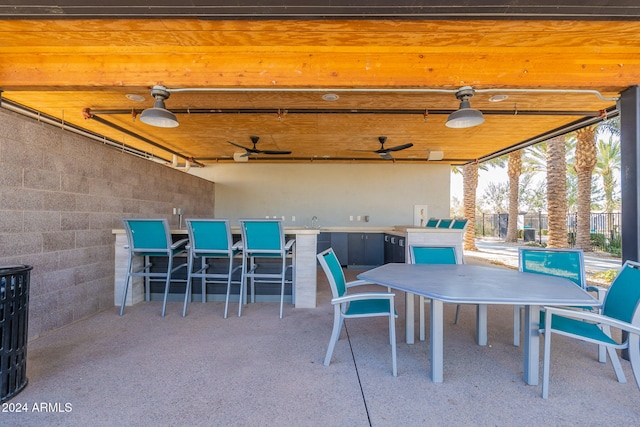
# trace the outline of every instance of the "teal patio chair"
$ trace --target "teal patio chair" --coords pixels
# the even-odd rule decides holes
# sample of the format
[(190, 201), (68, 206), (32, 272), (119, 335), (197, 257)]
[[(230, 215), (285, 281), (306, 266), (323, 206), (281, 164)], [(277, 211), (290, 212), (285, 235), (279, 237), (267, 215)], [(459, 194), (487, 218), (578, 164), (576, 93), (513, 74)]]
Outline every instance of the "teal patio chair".
[(440, 220), (437, 225), (437, 228), (441, 229), (445, 228), (446, 229), (452, 228), (451, 227), (454, 221), (453, 219), (446, 218), (448, 219), (440, 219)]
[[(583, 250), (579, 249), (524, 248), (520, 247), (518, 251), (519, 267), (519, 271), (531, 273), (562, 277), (571, 280), (578, 286), (588, 291), (595, 291), (598, 295), (598, 299), (602, 301), (604, 294), (604, 289), (596, 287), (587, 287), (586, 281)], [(521, 316), (522, 306), (514, 306), (514, 346), (519, 346), (520, 342), (521, 324)], [(599, 360), (605, 358), (604, 347), (599, 350)], [(591, 306), (585, 308), (591, 311)], [(544, 318), (541, 314), (541, 322)]]
[[(150, 300), (150, 281), (164, 281), (165, 285), (162, 309), (162, 316), (165, 316), (167, 300), (171, 281), (172, 274), (176, 271), (187, 266), (186, 262), (174, 266), (176, 256), (184, 254), (188, 239), (182, 239), (173, 243), (167, 219), (136, 219), (128, 218), (123, 220), (124, 225), (128, 240), (127, 248), (129, 252), (129, 257), (120, 313), (121, 317), (124, 313), (127, 293), (131, 277), (141, 277), (145, 278), (146, 300)], [(167, 257), (167, 268), (162, 271), (152, 271), (153, 264), (150, 257)], [(136, 258), (142, 258), (142, 266), (136, 269)]]
[[(186, 316), (187, 306), (191, 298), (191, 291), (194, 277), (201, 279), (202, 303), (206, 303), (207, 284), (226, 283), (226, 292), (224, 318), (228, 318), (228, 310), (232, 283), (240, 284), (240, 279), (233, 280), (233, 275), (241, 270), (243, 264), (233, 262), (240, 253), (240, 242), (234, 244), (228, 219), (186, 219), (186, 223), (189, 237), (189, 243), (187, 247), (189, 255), (188, 260), (188, 267), (187, 288), (184, 301), (183, 316)], [(194, 271), (197, 259), (201, 260), (201, 267)], [(216, 264), (221, 264), (220, 268), (216, 269)]]
[[(409, 264), (454, 264), (458, 263), (455, 246), (417, 245), (410, 245), (409, 250)], [(424, 296), (419, 296), (419, 333), (421, 342), (425, 340), (425, 311), (424, 306), (426, 301)], [(460, 305), (457, 305), (455, 323), (457, 324), (459, 320), (459, 313)]]
[[(620, 383), (625, 383), (626, 379), (615, 349), (628, 349), (631, 365), (637, 385), (640, 389), (640, 356), (639, 352), (640, 340), (640, 262), (626, 261), (605, 296), (601, 314), (584, 310), (573, 310), (565, 308), (545, 307), (545, 314), (544, 325), (541, 325), (540, 332), (544, 333), (544, 351), (542, 397), (548, 399), (551, 341), (551, 335), (554, 333), (604, 346), (609, 354), (617, 378)], [(628, 333), (619, 341), (611, 337), (611, 327)]]
[(450, 227), (451, 229), (464, 230), (466, 229), (468, 223), (468, 219), (454, 219), (454, 220)]
[(427, 222), (425, 226), (425, 227), (430, 228), (435, 228), (437, 227), (440, 220), (436, 218), (430, 218)]
[[(248, 282), (251, 281), (251, 302), (255, 302), (255, 284), (274, 283), (280, 283), (280, 319), (283, 315), (285, 284), (291, 284), (292, 303), (295, 303), (295, 257), (293, 250), (295, 239), (286, 241), (281, 219), (239, 219), (242, 238), (242, 250), (243, 262), (240, 296), (241, 294), (241, 302), (239, 306), (238, 316), (241, 316), (242, 306), (246, 296)], [(291, 270), (291, 278), (287, 279), (287, 270)], [(278, 260), (278, 263), (268, 261)], [(262, 266), (258, 261), (263, 262)], [(291, 261), (287, 262), (288, 257)]]
[(334, 307), (334, 321), (330, 340), (324, 362), (324, 366), (329, 366), (333, 352), (343, 326), (344, 319), (351, 318), (359, 318), (385, 316), (389, 318), (389, 339), (392, 351), (392, 376), (397, 376), (396, 336), (395, 331), (395, 319), (397, 315), (395, 311), (394, 300), (395, 294), (390, 292), (368, 292), (349, 294), (347, 290), (353, 287), (371, 283), (361, 280), (346, 282), (343, 270), (332, 248), (330, 248), (318, 254), (317, 258), (328, 279), (332, 293), (331, 303)]

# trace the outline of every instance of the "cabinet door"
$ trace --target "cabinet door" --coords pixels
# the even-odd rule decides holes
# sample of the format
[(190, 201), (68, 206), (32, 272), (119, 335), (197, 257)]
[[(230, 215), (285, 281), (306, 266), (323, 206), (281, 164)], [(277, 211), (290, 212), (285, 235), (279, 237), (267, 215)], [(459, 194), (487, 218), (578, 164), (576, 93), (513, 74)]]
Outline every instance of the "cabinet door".
[(348, 233), (348, 265), (353, 266), (359, 266), (364, 265), (365, 255), (365, 233)]
[(338, 260), (342, 266), (348, 265), (348, 236), (346, 236), (351, 233), (332, 232), (331, 235), (331, 246)]
[(384, 238), (384, 264), (393, 262), (394, 256), (394, 246), (393, 244), (395, 236), (390, 235), (385, 233)]
[(394, 247), (394, 255), (393, 257), (394, 261), (392, 262), (401, 263), (405, 263), (406, 257), (406, 252), (405, 243), (406, 239), (403, 237), (398, 237), (397, 239), (397, 243)]
[(363, 265), (370, 266), (378, 266), (384, 264), (384, 237), (382, 233), (364, 233), (364, 261)]
[(322, 232), (318, 234), (317, 243), (317, 253), (319, 253), (331, 247), (331, 233), (329, 232)]

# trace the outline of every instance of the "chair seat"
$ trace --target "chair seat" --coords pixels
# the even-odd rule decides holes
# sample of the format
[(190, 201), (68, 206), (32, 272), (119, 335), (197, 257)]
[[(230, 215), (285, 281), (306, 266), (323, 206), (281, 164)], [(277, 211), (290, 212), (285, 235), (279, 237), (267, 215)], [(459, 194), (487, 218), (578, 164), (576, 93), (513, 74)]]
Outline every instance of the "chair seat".
[[(553, 332), (578, 337), (581, 339), (585, 338), (593, 341), (597, 343), (600, 342), (605, 343), (610, 346), (621, 347), (622, 345), (604, 333), (602, 329), (596, 324), (579, 320), (556, 315), (552, 315), (552, 326)], [(544, 329), (544, 320), (541, 320), (540, 329)]]
[(358, 316), (369, 315), (373, 316), (388, 315), (390, 312), (390, 301), (382, 299), (373, 299), (369, 300), (359, 300), (351, 301), (346, 312), (344, 313), (345, 317), (352, 316)]

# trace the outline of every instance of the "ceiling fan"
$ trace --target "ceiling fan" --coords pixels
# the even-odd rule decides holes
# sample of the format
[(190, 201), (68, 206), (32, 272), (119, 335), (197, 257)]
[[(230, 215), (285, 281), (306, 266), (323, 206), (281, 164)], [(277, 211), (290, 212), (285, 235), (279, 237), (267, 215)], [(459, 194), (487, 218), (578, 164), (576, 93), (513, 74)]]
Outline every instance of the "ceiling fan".
[(259, 136), (250, 136), (253, 146), (252, 148), (246, 147), (230, 141), (227, 141), (228, 143), (237, 147), (245, 150), (245, 153), (240, 156), (243, 157), (247, 157), (251, 155), (265, 154), (270, 155), (286, 155), (291, 154), (291, 151), (279, 150), (260, 150), (255, 147), (259, 140)]
[(400, 151), (412, 147), (413, 145), (412, 143), (408, 143), (392, 147), (386, 148), (384, 147), (385, 141), (386, 143), (387, 137), (385, 136), (379, 136), (378, 139), (381, 145), (380, 149), (376, 150), (354, 150), (352, 151), (371, 152), (378, 154), (381, 158), (389, 160), (393, 159), (391, 152)]

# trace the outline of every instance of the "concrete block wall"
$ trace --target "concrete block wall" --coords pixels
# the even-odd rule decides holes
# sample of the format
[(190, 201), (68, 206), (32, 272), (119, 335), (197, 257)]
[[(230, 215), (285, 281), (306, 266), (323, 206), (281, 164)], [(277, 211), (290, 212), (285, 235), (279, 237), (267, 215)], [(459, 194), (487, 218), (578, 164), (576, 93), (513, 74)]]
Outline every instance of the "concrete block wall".
[(186, 217), (214, 217), (214, 183), (183, 172), (121, 152), (85, 137), (0, 109), (0, 265), (32, 264), (29, 316), (29, 340), (105, 309), (114, 309), (114, 229), (122, 229), (122, 217), (167, 217), (173, 227), (178, 227), (178, 216), (173, 215), (173, 207), (183, 208)]

